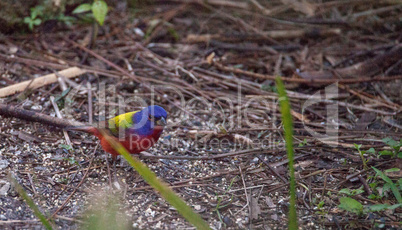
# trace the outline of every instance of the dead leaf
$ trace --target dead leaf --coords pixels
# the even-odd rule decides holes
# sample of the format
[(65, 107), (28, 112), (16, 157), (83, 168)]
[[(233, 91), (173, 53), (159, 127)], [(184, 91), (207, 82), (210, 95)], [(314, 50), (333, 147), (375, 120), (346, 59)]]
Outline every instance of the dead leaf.
[(211, 65), (213, 61), (214, 56), (215, 58), (215, 53), (213, 52), (209, 55), (208, 55), (206, 59), (209, 65), (210, 64)]
[(358, 120), (356, 124), (356, 130), (365, 130), (367, 126), (371, 124), (376, 118), (376, 113), (372, 112), (366, 112), (362, 114), (362, 116)]
[(0, 180), (0, 185), (3, 185), (1, 186), (0, 187), (0, 195), (2, 196), (6, 196), (11, 186), (9, 182), (4, 180)]
[(252, 197), (251, 196), (250, 205), (251, 211), (250, 215), (250, 219), (252, 220), (254, 219), (258, 219), (258, 215), (261, 214), (261, 209), (258, 203), (258, 200), (256, 198)]
[(266, 199), (266, 204), (267, 204), (269, 208), (274, 209), (276, 206), (270, 197), (267, 196)]
[(253, 141), (249, 138), (245, 136), (237, 134), (234, 134), (234, 138), (236, 143), (240, 143), (240, 144), (253, 147), (254, 146)]
[(45, 141), (40, 138), (31, 134), (21, 131), (19, 131), (18, 134), (18, 138), (19, 138), (27, 142), (35, 141), (38, 142), (43, 142)]
[(314, 163), (314, 161), (312, 160), (305, 160), (307, 161), (303, 161), (299, 163), (294, 165), (295, 168), (300, 167), (303, 169), (304, 169)]
[(305, 0), (281, 0), (281, 2), (285, 5), (291, 6), (293, 10), (304, 13), (305, 14), (308, 16), (314, 16), (315, 14), (316, 6), (310, 3)]

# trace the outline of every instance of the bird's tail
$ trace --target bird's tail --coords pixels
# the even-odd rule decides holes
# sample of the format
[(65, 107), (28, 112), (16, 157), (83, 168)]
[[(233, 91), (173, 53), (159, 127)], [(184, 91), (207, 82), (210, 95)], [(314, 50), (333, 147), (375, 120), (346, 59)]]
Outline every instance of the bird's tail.
[(78, 131), (88, 133), (93, 135), (99, 138), (102, 136), (98, 129), (98, 128), (91, 126), (70, 126), (63, 129), (70, 131)]

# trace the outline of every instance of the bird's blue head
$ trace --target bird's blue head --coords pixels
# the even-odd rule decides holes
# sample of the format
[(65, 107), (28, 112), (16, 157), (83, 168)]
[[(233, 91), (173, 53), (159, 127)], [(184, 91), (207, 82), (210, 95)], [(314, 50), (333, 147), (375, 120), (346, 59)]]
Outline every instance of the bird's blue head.
[(154, 131), (155, 129), (162, 130), (165, 125), (166, 125), (167, 113), (162, 107), (157, 105), (152, 105), (154, 106), (149, 106), (138, 112), (134, 114), (133, 119), (133, 121), (135, 125), (135, 130), (137, 134), (142, 135), (151, 135)]

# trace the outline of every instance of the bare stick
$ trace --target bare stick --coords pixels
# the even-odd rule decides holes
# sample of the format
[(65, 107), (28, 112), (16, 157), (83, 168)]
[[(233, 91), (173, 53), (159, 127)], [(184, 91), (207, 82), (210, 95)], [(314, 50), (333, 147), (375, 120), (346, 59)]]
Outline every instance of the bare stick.
[(13, 117), (24, 120), (29, 121), (36, 122), (61, 128), (64, 128), (70, 126), (79, 125), (83, 125), (82, 123), (69, 121), (64, 119), (61, 119), (44, 114), (32, 111), (19, 108), (10, 105), (2, 104), (0, 102), (0, 115), (6, 117)]
[[(312, 35), (325, 37), (326, 36), (333, 36), (341, 34), (342, 30), (338, 28), (329, 28), (331, 29), (311, 30), (302, 30), (304, 29), (296, 30), (276, 30), (264, 32), (262, 33), (265, 35), (275, 39), (287, 39), (298, 38), (308, 36), (312, 36)], [(239, 41), (239, 42), (250, 41), (263, 40), (264, 37), (254, 34), (245, 34), (241, 36), (228, 35), (212, 34), (188, 34), (186, 40), (190, 43), (209, 43), (213, 40), (226, 41), (232, 41), (230, 42)]]
[[(57, 78), (56, 74), (52, 73), (35, 79), (22, 82), (9, 86), (0, 89), (0, 97), (4, 97), (23, 91), (29, 86), (30, 89), (34, 89), (53, 83), (57, 82)], [(81, 69), (77, 67), (72, 67), (58, 72), (67, 78), (72, 78), (80, 75), (86, 72), (86, 70)]]
[[(54, 100), (54, 97), (52, 96), (51, 95), (50, 99), (53, 106), (55, 110), (57, 117), (61, 119), (63, 118), (57, 105)], [(65, 137), (67, 145), (72, 146), (72, 144), (70, 140), (69, 136), (66, 130), (63, 130), (63, 133)]]
[[(395, 80), (402, 79), (402, 75), (395, 75), (397, 76), (386, 77), (380, 76), (372, 77), (361, 77), (353, 79), (311, 79), (293, 78), (281, 77), (282, 80), (286, 82), (291, 82), (307, 84), (329, 84), (337, 82), (343, 84), (352, 84), (364, 82), (385, 81), (391, 81)], [(243, 70), (231, 67), (227, 67), (217, 62), (213, 62), (213, 65), (219, 69), (228, 72), (232, 72), (236, 74), (243, 74), (250, 77), (260, 79), (270, 80), (274, 80), (277, 76), (261, 74)]]

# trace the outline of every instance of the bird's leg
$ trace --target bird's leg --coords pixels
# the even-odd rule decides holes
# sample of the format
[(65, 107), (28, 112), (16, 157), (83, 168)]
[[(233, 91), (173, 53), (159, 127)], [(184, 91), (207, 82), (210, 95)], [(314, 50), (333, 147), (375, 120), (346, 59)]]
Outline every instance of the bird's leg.
[(117, 178), (117, 173), (116, 166), (117, 156), (113, 155), (112, 156), (113, 166), (114, 176), (114, 180), (117, 181), (118, 181)]
[(108, 158), (108, 154), (104, 156), (106, 157), (105, 158), (108, 172), (109, 180), (109, 186), (112, 187), (112, 186), (111, 171), (110, 170)]
[(113, 155), (112, 154), (113, 167), (114, 181), (113, 183), (115, 187), (119, 190), (121, 190), (121, 186), (117, 177), (117, 172), (116, 168), (117, 156)]

